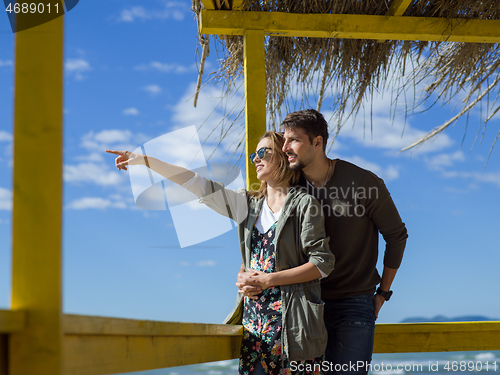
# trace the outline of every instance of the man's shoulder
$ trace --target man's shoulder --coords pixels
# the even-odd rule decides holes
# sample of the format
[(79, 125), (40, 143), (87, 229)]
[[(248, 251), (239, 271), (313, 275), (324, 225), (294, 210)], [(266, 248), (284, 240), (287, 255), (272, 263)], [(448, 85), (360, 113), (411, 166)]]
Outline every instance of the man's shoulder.
[(355, 164), (341, 159), (337, 159), (336, 166), (336, 170), (334, 173), (338, 172), (339, 178), (344, 180), (346, 179), (352, 182), (357, 182), (358, 184), (377, 185), (384, 183), (382, 179), (373, 172), (367, 169), (365, 169)]

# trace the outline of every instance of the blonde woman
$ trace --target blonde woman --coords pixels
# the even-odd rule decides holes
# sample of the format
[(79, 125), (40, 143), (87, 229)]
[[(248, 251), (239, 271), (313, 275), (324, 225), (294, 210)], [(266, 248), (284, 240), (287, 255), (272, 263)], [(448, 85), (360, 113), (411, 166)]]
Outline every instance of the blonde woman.
[[(222, 184), (208, 180), (186, 169), (162, 162), (157, 159), (124, 151), (105, 150), (118, 156), (115, 162), (118, 169), (126, 169), (126, 165), (145, 164), (156, 172), (197, 194), (201, 202), (220, 213), (229, 216), (242, 212), (237, 205), (247, 205), (246, 216), (237, 220), (242, 261), (242, 269), (253, 272), (252, 281), (261, 290), (261, 294), (245, 296), (243, 291), (239, 293), (235, 309), (225, 320), (231, 324), (243, 324), (244, 329), (239, 368), (239, 374), (265, 374), (320, 373), (322, 357), (327, 343), (327, 335), (323, 320), (323, 304), (321, 300), (320, 278), (327, 276), (333, 269), (335, 259), (328, 246), (329, 239), (325, 234), (322, 210), (317, 200), (311, 196), (293, 187), (298, 178), (298, 173), (289, 169), (286, 155), (282, 151), (284, 141), (282, 133), (266, 132), (260, 139), (256, 152), (249, 156), (256, 169), (257, 177), (262, 183), (257, 191), (246, 191), (242, 201), (240, 193), (225, 188)], [(221, 190), (223, 194), (206, 194)]]

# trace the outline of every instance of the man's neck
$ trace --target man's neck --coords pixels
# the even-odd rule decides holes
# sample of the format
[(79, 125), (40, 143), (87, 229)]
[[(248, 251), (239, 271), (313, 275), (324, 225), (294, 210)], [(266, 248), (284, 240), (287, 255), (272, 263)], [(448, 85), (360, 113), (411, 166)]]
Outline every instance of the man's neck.
[(325, 185), (327, 181), (333, 174), (333, 170), (335, 166), (335, 160), (331, 160), (326, 157), (326, 154), (322, 157), (303, 168), (303, 173), (308, 182), (315, 187), (321, 187)]

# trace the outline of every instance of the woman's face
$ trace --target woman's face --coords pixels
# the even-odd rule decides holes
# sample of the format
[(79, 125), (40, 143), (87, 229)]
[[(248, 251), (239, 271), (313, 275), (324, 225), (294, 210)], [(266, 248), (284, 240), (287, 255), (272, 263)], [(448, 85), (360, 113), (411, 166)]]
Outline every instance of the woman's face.
[(257, 144), (256, 152), (264, 147), (268, 147), (265, 151), (264, 157), (260, 158), (257, 154), (254, 159), (254, 162), (256, 169), (258, 179), (264, 181), (268, 181), (274, 178), (275, 171), (278, 165), (278, 161), (277, 156), (271, 148), (271, 140), (268, 138), (264, 138)]

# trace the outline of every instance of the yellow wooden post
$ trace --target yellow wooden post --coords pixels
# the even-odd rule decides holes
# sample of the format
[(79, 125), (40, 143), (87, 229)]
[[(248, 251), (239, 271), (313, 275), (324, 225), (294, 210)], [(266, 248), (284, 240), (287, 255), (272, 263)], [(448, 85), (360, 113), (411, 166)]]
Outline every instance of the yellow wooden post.
[(62, 184), (63, 62), (63, 16), (54, 20), (16, 34), (15, 43), (14, 143), (13, 206), (12, 309), (26, 311), (26, 327), (20, 332), (11, 333), (9, 343), (9, 375), (57, 375), (62, 373), (62, 282), (61, 273)]
[[(265, 69), (265, 39), (263, 30), (246, 30), (244, 34), (244, 68), (245, 90), (245, 111), (246, 133), (246, 154), (247, 156), (254, 152), (258, 143), (260, 137), (266, 130), (266, 92)], [(256, 190), (259, 186), (255, 169), (247, 157), (246, 161), (247, 177), (247, 188)]]

